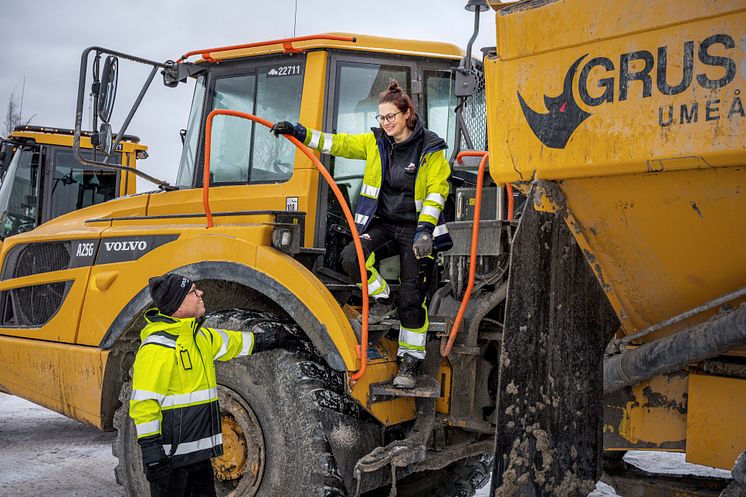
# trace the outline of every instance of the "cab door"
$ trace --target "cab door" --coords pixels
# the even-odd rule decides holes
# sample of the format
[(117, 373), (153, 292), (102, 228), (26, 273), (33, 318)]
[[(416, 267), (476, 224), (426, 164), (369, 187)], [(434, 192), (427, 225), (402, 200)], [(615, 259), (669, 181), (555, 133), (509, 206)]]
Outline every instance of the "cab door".
[[(337, 133), (365, 133), (379, 125), (375, 117), (378, 113), (379, 94), (386, 89), (392, 79), (396, 79), (412, 98), (419, 116), (423, 119), (426, 127), (445, 139), (449, 146), (447, 158), (453, 147), (455, 124), (455, 104), (453, 68), (458, 65), (458, 61), (427, 58), (414, 58), (394, 57), (390, 55), (359, 54), (331, 51), (328, 71), (327, 102), (324, 129)], [(316, 230), (316, 246), (326, 248), (322, 271), (333, 278), (345, 280), (338, 262), (340, 249), (350, 240), (341, 210), (326, 184), (322, 183), (320, 187), (319, 225)], [(365, 161), (321, 155), (322, 160), (330, 170), (335, 181), (347, 198), (353, 212), (360, 193)]]

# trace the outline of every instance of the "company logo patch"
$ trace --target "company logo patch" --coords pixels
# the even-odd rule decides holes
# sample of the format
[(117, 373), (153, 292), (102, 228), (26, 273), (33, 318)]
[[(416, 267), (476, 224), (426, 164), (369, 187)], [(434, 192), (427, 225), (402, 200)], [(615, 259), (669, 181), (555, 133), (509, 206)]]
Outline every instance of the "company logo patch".
[(573, 133), (581, 123), (592, 115), (580, 108), (574, 98), (573, 93), (573, 82), (574, 76), (580, 63), (587, 55), (587, 53), (576, 60), (569, 69), (564, 79), (563, 90), (559, 96), (555, 97), (544, 96), (545, 105), (549, 112), (544, 114), (534, 111), (526, 102), (519, 91), (517, 94), (523, 113), (532, 131), (543, 144), (551, 148), (564, 148)]
[(409, 165), (404, 168), (404, 171), (408, 173), (414, 173), (417, 167), (415, 163), (411, 162)]

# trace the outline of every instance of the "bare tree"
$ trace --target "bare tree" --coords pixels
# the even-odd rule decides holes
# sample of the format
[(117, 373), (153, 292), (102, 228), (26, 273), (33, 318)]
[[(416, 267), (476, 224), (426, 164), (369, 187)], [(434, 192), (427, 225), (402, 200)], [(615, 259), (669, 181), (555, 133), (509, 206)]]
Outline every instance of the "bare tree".
[(3, 135), (8, 137), (15, 127), (21, 124), (22, 120), (20, 109), (20, 105), (14, 89), (9, 98), (4, 120), (3, 125)]

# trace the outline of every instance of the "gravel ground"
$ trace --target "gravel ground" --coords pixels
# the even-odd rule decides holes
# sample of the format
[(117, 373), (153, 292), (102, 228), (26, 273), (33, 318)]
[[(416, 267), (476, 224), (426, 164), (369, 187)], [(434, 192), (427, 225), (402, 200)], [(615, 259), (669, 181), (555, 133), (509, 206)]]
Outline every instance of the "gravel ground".
[[(111, 453), (111, 443), (115, 434), (102, 432), (14, 396), (0, 393), (0, 497), (124, 497), (124, 493), (114, 480), (114, 468), (116, 460)], [(672, 474), (693, 474), (701, 476), (731, 477), (728, 471), (686, 463), (683, 454), (635, 451), (627, 454), (624, 460), (648, 471)], [(595, 490), (588, 497), (620, 497), (611, 486), (599, 482)], [(477, 493), (475, 497), (489, 497), (489, 488), (488, 484)]]

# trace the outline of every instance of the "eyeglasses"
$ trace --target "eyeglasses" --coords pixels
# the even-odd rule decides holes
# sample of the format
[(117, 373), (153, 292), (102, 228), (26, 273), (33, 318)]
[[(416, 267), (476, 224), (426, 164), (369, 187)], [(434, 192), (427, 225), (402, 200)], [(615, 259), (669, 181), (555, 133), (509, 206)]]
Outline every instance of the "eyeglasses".
[(375, 117), (377, 121), (381, 124), (385, 122), (392, 123), (395, 121), (397, 115), (401, 113), (401, 111), (398, 111), (400, 112), (391, 113), (384, 115), (376, 115)]
[(195, 295), (195, 296), (199, 297), (198, 290), (196, 286), (195, 287), (191, 289), (188, 293), (194, 293)]

